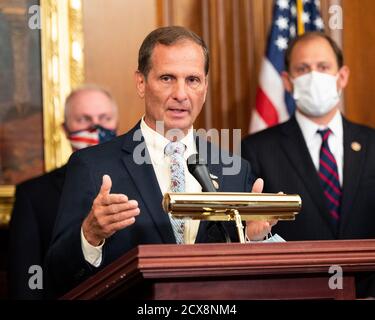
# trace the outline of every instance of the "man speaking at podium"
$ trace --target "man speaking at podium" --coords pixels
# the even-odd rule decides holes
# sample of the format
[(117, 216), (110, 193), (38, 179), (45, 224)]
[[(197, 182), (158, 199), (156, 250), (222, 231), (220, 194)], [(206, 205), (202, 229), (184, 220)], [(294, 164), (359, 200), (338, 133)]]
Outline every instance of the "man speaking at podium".
[[(204, 104), (208, 85), (209, 54), (204, 41), (194, 33), (182, 27), (165, 27), (154, 30), (146, 37), (139, 51), (138, 64), (135, 79), (138, 94), (145, 102), (145, 115), (132, 130), (108, 143), (76, 152), (69, 161), (66, 179), (52, 242), (46, 260), (46, 272), (52, 284), (53, 293), (60, 296), (134, 247), (141, 244), (224, 242), (225, 238), (216, 224), (207, 222), (185, 222), (170, 216), (162, 210), (162, 195), (167, 192), (202, 192), (202, 187), (186, 169), (186, 159), (198, 151), (198, 140), (193, 133), (193, 124)], [(238, 161), (239, 169), (235, 174), (223, 175), (222, 151), (209, 145), (206, 159), (211, 176), (215, 178), (218, 191), (235, 192), (251, 192), (253, 180), (248, 162), (233, 156), (233, 162)], [(273, 221), (250, 224), (247, 229), (249, 239), (263, 238), (268, 232)], [(238, 241), (234, 222), (228, 222), (223, 225), (234, 241)], [(253, 187), (253, 191), (262, 192), (262, 181), (258, 180)]]

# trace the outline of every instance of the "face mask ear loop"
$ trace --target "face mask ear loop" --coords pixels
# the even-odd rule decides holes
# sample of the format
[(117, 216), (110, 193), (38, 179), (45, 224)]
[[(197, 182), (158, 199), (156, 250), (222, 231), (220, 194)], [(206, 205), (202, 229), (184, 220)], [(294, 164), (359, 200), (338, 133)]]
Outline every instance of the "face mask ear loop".
[[(339, 98), (341, 99), (343, 90), (342, 88), (338, 89), (337, 87), (337, 93)], [(336, 84), (340, 77), (339, 72), (340, 74), (340, 70), (339, 70), (336, 75)], [(338, 88), (338, 85), (337, 86)]]
[(342, 94), (343, 90), (341, 89), (337, 91), (339, 99), (340, 98), (341, 99), (342, 98)]

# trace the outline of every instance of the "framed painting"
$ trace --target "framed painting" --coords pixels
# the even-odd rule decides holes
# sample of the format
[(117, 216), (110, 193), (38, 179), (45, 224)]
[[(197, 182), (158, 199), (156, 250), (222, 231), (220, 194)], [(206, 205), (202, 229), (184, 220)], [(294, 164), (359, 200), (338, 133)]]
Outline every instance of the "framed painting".
[(62, 129), (64, 100), (71, 90), (83, 82), (84, 75), (83, 62), (82, 1), (78, 0), (1, 0), (0, 5), (0, 227), (8, 224), (14, 198), (15, 185), (23, 181), (51, 170), (64, 164), (71, 153), (70, 147), (66, 140)]

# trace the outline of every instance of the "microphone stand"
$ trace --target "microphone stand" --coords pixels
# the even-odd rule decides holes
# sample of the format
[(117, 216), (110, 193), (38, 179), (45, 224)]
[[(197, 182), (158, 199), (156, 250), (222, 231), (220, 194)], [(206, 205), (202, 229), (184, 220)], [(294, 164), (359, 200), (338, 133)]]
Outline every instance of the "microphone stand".
[[(200, 158), (198, 154), (193, 154), (188, 158), (187, 163), (188, 169), (190, 173), (194, 176), (201, 185), (203, 192), (217, 192), (210, 179), (208, 169), (204, 159)], [(231, 243), (230, 237), (227, 231), (224, 227), (222, 221), (215, 221), (214, 223), (218, 228), (219, 232), (224, 236), (226, 243)], [(241, 237), (240, 240), (241, 242)]]
[(238, 210), (236, 209), (232, 209), (230, 210), (230, 214), (233, 218), (234, 217), (236, 225), (239, 238), (240, 243), (245, 243), (245, 239), (243, 230), (244, 228), (242, 222), (241, 215), (240, 215)]

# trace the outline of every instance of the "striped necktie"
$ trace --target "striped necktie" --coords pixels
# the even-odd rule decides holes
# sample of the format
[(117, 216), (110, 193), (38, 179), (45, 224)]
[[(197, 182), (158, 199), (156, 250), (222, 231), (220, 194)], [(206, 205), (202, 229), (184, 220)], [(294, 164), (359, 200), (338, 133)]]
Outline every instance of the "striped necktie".
[[(170, 157), (170, 163), (171, 183), (170, 188), (171, 192), (185, 192), (185, 175), (184, 168), (185, 160), (183, 156), (185, 151), (186, 147), (182, 142), (169, 142), (165, 148), (165, 154)], [(184, 244), (184, 229), (185, 225), (183, 219), (179, 219), (173, 218), (170, 214), (170, 219), (176, 240), (176, 244)]]
[(318, 130), (318, 132), (322, 138), (322, 143), (320, 151), (319, 174), (320, 179), (324, 192), (326, 198), (329, 211), (334, 223), (337, 224), (340, 218), (340, 208), (342, 192), (339, 180), (337, 165), (336, 161), (329, 147), (328, 142), (329, 135), (333, 132), (328, 128), (324, 130)]

